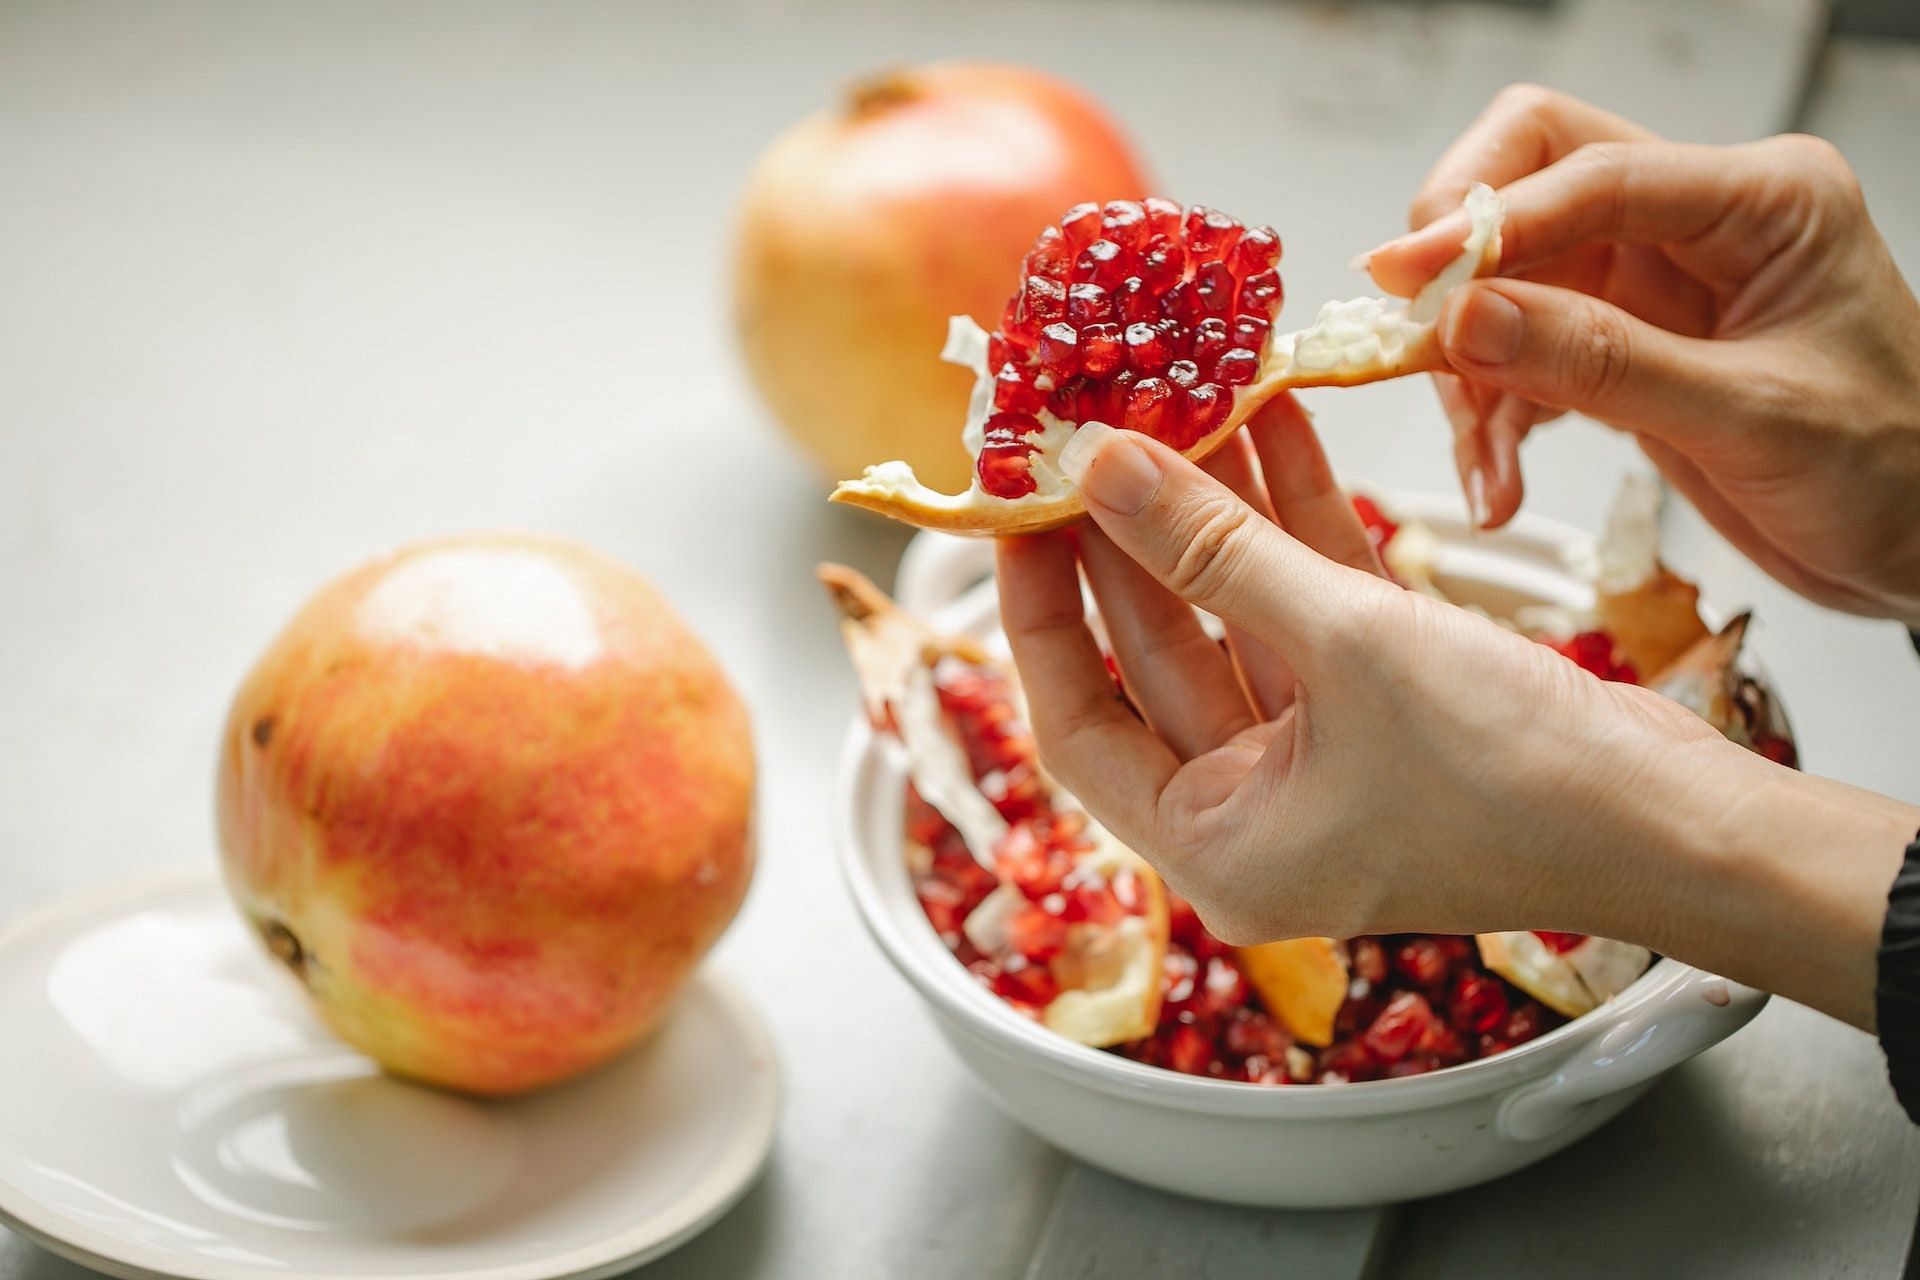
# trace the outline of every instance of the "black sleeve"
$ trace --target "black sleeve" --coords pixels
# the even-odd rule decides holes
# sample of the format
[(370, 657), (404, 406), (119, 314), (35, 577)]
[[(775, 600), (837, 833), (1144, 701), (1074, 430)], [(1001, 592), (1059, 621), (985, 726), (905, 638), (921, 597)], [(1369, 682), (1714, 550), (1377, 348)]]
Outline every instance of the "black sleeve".
[(1893, 882), (1879, 950), (1876, 1001), (1878, 1031), (1896, 1095), (1911, 1119), (1920, 1124), (1920, 836), (1907, 848), (1904, 862)]

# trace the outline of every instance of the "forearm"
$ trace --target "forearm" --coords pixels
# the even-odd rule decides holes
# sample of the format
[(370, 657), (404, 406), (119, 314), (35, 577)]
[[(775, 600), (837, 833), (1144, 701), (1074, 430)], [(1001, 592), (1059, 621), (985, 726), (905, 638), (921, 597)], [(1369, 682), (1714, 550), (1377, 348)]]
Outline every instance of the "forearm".
[(1701, 740), (1673, 743), (1642, 771), (1625, 842), (1632, 868), (1618, 895), (1603, 894), (1594, 911), (1604, 918), (1594, 931), (1618, 936), (1820, 1009), (1864, 1029), (1873, 1029), (1877, 955), (1889, 887), (1920, 822), (1920, 809), (1837, 782), (1789, 771), (1723, 741)]

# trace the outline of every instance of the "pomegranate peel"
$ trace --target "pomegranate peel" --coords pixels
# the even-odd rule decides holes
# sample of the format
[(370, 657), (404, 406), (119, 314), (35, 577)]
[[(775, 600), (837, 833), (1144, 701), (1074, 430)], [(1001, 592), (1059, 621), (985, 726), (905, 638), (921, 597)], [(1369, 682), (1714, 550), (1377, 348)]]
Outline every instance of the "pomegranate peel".
[(1318, 1048), (1325, 1048), (1334, 1038), (1336, 1017), (1349, 992), (1350, 975), (1338, 944), (1331, 938), (1307, 937), (1238, 948), (1234, 951), (1240, 967), (1271, 1012), (1297, 1040)]
[(1511, 931), (1480, 934), (1476, 940), (1483, 965), (1554, 1011), (1571, 1018), (1589, 1012), (1636, 981), (1652, 962), (1652, 952), (1638, 945), (1583, 935), (1569, 948), (1562, 951), (1534, 931)]
[[(816, 571), (837, 609), (871, 723), (902, 744), (914, 800), (930, 805), (961, 840), (970, 859), (997, 881), (991, 891), (955, 915), (958, 935), (979, 958), (971, 966), (995, 991), (1059, 1034), (1101, 1048), (1147, 1037), (1156, 1028), (1161, 1002), (1161, 969), (1170, 930), (1165, 890), (1151, 867), (1097, 823), (1040, 771), (1030, 736), (1013, 721), (1022, 704), (1015, 677), (968, 638), (940, 635), (906, 613), (862, 575), (845, 566), (825, 564)], [(984, 720), (1005, 750), (983, 770), (953, 704), (965, 702), (955, 689), (969, 681), (1005, 691), (987, 702)], [(1014, 796), (1003, 783), (1014, 769), (1026, 769), (1034, 786)], [(916, 870), (932, 871), (940, 854), (924, 847), (908, 851)], [(1044, 954), (1020, 926), (1031, 920), (1048, 927)], [(1039, 866), (1023, 883), (1023, 868)], [(1096, 917), (1088, 898), (1107, 914)]]
[[(1358, 385), (1446, 367), (1434, 326), (1446, 295), (1465, 280), (1494, 273), (1499, 266), (1502, 202), (1490, 188), (1477, 184), (1466, 198), (1470, 229), (1459, 256), (1409, 301), (1364, 298), (1323, 304), (1312, 326), (1285, 334), (1266, 332), (1280, 300), (1276, 267), (1231, 277), (1239, 293), (1227, 312), (1208, 313), (1209, 297), (1223, 290), (1208, 274), (1225, 260), (1198, 261), (1195, 215), (1219, 216), (1197, 205), (1187, 213), (1185, 276), (1158, 297), (1157, 305), (1191, 320), (1175, 322), (1180, 350), (1204, 344), (1197, 330), (1209, 320), (1231, 326), (1230, 342), (1258, 342), (1258, 360), (1216, 361), (1239, 348), (1206, 353), (1216, 363), (1211, 374), (1183, 355), (1166, 365), (1152, 335), (1126, 338), (1127, 352), (1154, 351), (1137, 380), (1116, 362), (1114, 334), (1126, 312), (1111, 321), (1094, 319), (1140, 277), (1129, 277), (1117, 287), (1097, 284), (1105, 263), (1078, 259), (1070, 269), (1050, 255), (1061, 228), (1048, 227), (1027, 263), (1089, 276), (1072, 284), (1087, 301), (1078, 331), (1070, 323), (1071, 290), (1045, 276), (1027, 275), (1002, 324), (1041, 326), (1026, 346), (1002, 329), (990, 337), (965, 317), (953, 317), (943, 359), (972, 368), (976, 379), (961, 439), (975, 464), (973, 482), (963, 493), (941, 493), (921, 483), (908, 463), (894, 460), (867, 467), (861, 477), (841, 482), (829, 498), (918, 526), (977, 536), (1007, 536), (1059, 528), (1085, 514), (1076, 487), (1058, 468), (1059, 453), (1081, 421), (1100, 421), (1153, 433), (1196, 462), (1208, 456), (1277, 394), (1294, 389)], [(1053, 401), (1098, 359), (1095, 412)], [(1239, 245), (1261, 239), (1259, 254), (1248, 266), (1278, 260), (1279, 242), (1265, 227), (1243, 232), (1234, 222), (1228, 259)], [(1022, 370), (1045, 379), (1046, 406), (1017, 390)], [(1030, 355), (1026, 364), (994, 364), (995, 343)], [(1181, 397), (1186, 415), (1173, 430), (1160, 426), (1167, 404)], [(1006, 478), (1007, 495), (987, 491), (982, 474)], [(1124, 331), (1158, 328), (1141, 318)], [(1251, 295), (1258, 296), (1256, 311), (1239, 313)], [(1123, 410), (1115, 387), (1129, 396)]]

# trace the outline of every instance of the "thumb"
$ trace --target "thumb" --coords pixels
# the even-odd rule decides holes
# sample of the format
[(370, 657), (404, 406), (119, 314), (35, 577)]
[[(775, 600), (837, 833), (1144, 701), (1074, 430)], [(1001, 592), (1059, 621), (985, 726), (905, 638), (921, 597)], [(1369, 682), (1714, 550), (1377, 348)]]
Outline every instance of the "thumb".
[(1111, 540), (1170, 591), (1287, 655), (1297, 669), (1307, 666), (1345, 629), (1358, 593), (1385, 585), (1384, 580), (1325, 559), (1254, 510), (1236, 494), (1169, 447), (1142, 434), (1088, 422), (1076, 431), (1061, 455), (1060, 466), (1079, 486), (1090, 515)]
[(1460, 374), (1545, 405), (1577, 411), (1621, 427), (1665, 438), (1680, 438), (1725, 415), (1729, 399), (1750, 382), (1739, 371), (1729, 343), (1681, 336), (1652, 326), (1618, 307), (1579, 291), (1522, 280), (1500, 278), (1463, 283), (1448, 299), (1438, 320), (1440, 346), (1449, 365)]

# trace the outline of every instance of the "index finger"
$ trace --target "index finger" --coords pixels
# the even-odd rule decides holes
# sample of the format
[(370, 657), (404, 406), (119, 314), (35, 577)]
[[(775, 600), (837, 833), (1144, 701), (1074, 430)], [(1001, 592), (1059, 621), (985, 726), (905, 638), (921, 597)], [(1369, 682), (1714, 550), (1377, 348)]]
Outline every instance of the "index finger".
[(1534, 85), (1513, 85), (1502, 91), (1437, 161), (1410, 205), (1409, 230), (1432, 228), (1433, 235), (1401, 237), (1367, 256), (1367, 268), (1382, 289), (1397, 296), (1410, 296), (1458, 254), (1461, 236), (1434, 224), (1459, 210), (1472, 183), (1481, 182), (1497, 189), (1551, 165), (1585, 145), (1605, 141), (1657, 141), (1657, 135), (1628, 120), (1564, 94)]

